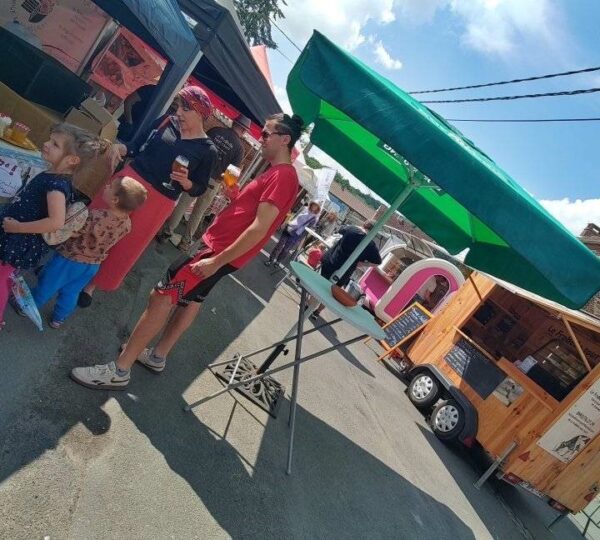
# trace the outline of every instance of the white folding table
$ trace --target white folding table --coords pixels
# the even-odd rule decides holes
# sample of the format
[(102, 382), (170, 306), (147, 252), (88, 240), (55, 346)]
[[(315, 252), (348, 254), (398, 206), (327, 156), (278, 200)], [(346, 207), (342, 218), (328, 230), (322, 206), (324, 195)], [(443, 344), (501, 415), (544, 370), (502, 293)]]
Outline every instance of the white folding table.
[[(256, 402), (249, 394), (256, 395), (270, 391), (277, 387), (284, 388), (270, 377), (275, 373), (293, 366), (293, 374), (289, 422), (290, 430), (286, 473), (291, 473), (300, 364), (364, 339), (368, 336), (378, 339), (384, 339), (385, 333), (371, 314), (360, 306), (345, 307), (332, 296), (331, 289), (332, 283), (305, 265), (297, 262), (292, 262), (290, 266), (292, 271), (298, 279), (301, 287), (301, 297), (297, 322), (282, 340), (262, 349), (243, 355), (238, 354), (231, 360), (210, 364), (211, 369), (220, 366), (227, 366), (227, 379), (221, 375), (225, 385), (223, 389), (186, 406), (184, 410), (188, 411), (220, 395), (233, 390), (245, 390), (242, 394)], [(303, 336), (326, 326), (329, 326), (343, 320), (361, 332), (359, 336), (307, 356), (301, 357)], [(304, 320), (319, 304), (323, 304), (339, 318), (304, 332)], [(296, 345), (294, 361), (272, 369), (268, 369), (287, 342), (295, 339)], [(256, 368), (247, 358), (271, 349), (275, 350), (260, 367)], [(307, 301), (309, 294), (311, 298), (308, 305)]]

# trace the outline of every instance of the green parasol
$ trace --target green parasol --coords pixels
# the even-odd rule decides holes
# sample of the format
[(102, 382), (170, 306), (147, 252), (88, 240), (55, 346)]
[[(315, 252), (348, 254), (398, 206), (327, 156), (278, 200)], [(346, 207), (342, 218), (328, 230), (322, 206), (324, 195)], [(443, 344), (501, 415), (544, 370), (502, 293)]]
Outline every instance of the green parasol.
[(391, 205), (388, 216), (399, 206), (402, 213), (453, 255), (467, 249), (466, 264), (572, 308), (581, 308), (600, 288), (600, 260), (555, 219), (530, 195), (470, 141), (442, 118), (380, 75), (315, 31), (288, 77), (287, 92), (294, 111), (308, 123), (315, 123), (310, 140), (333, 158)]

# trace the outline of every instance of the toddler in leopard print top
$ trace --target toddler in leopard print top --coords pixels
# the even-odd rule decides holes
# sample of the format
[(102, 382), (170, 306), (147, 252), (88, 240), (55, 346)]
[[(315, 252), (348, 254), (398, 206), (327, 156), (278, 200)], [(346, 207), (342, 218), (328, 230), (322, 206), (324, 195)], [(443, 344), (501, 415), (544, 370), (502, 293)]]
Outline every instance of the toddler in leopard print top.
[(103, 196), (109, 208), (90, 210), (85, 225), (63, 243), (56, 246), (56, 252), (43, 268), (36, 288), (31, 291), (38, 307), (44, 306), (56, 293), (57, 297), (50, 323), (51, 328), (59, 328), (76, 307), (79, 294), (97, 272), (102, 261), (107, 257), (109, 250), (131, 230), (130, 213), (138, 208), (145, 202), (147, 194), (146, 189), (135, 179), (128, 177), (121, 177), (114, 180), (106, 186)]

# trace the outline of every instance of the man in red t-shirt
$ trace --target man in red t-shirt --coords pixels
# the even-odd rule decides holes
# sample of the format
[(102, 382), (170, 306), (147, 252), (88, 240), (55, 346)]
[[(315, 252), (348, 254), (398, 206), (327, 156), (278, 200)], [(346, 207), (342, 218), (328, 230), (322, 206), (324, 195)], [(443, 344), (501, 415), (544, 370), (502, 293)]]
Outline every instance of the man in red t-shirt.
[[(163, 372), (168, 353), (195, 319), (207, 294), (222, 277), (240, 268), (251, 260), (268, 241), (272, 234), (283, 222), (297, 196), (298, 186), (297, 174), (291, 163), (291, 150), (301, 134), (302, 119), (281, 114), (269, 118), (262, 133), (262, 157), (271, 164), (270, 168), (240, 191), (235, 188), (228, 194), (232, 199), (230, 205), (221, 212), (202, 238), (203, 242), (196, 255), (173, 265), (168, 270), (165, 279), (160, 281), (151, 293), (148, 305), (117, 360), (104, 365), (74, 368), (70, 378), (87, 387), (97, 389), (123, 389), (130, 381), (130, 368), (136, 360), (155, 373)], [(160, 339), (154, 348), (145, 348), (163, 327), (167, 323)]]

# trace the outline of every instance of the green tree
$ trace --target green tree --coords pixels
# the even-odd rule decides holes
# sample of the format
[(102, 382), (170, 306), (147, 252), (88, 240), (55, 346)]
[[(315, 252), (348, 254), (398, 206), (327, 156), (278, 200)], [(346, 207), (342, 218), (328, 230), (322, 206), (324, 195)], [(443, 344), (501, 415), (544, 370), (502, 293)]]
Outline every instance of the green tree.
[(285, 0), (234, 0), (234, 4), (247, 39), (251, 45), (264, 45), (269, 48), (276, 49), (277, 45), (273, 39), (271, 34), (272, 30), (271, 25), (273, 21), (284, 18), (284, 15), (280, 8), (280, 4), (287, 5)]
[(319, 169), (323, 168), (323, 166), (320, 162), (320, 161), (313, 157), (306, 154), (304, 154), (305, 161), (307, 165), (308, 166), (313, 169)]

